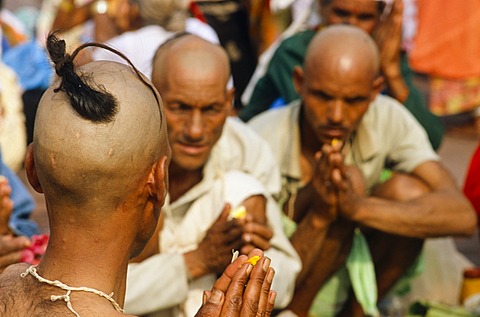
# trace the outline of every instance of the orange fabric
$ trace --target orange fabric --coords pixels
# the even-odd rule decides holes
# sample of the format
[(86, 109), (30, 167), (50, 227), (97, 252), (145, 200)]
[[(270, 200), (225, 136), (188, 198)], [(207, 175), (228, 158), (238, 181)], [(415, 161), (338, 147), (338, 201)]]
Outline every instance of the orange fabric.
[(480, 77), (473, 77), (465, 79), (447, 79), (434, 76), (430, 76), (430, 91), (429, 108), (431, 112), (439, 116), (452, 115), (474, 110), (476, 108), (480, 105)]
[(28, 39), (25, 35), (18, 32), (12, 27), (8, 24), (2, 21), (0, 21), (0, 26), (4, 35), (6, 38), (10, 46), (15, 46), (26, 41)]
[(480, 1), (476, 0), (417, 0), (418, 10), (418, 27), (417, 32), (410, 55), (410, 63), (413, 69), (419, 72), (446, 78), (456, 79), (480, 76)]

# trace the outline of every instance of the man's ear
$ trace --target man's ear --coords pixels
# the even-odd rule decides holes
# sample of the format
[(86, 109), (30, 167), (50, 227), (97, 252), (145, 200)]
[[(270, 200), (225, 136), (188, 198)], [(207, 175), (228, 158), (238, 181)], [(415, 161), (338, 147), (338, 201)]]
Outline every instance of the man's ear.
[(32, 142), (28, 147), (27, 149), (25, 161), (25, 168), (27, 176), (27, 178), (34, 190), (40, 193), (43, 193), (43, 190), (39, 181), (38, 178), (35, 165), (34, 156), (34, 146)]
[(231, 116), (235, 114), (234, 107), (235, 88), (233, 87), (229, 88), (227, 88), (226, 95), (226, 105), (225, 105), (228, 112), (228, 115)]
[(295, 66), (294, 70), (293, 71), (293, 81), (295, 89), (298, 95), (302, 96), (301, 92), (304, 80), (304, 73), (303, 69), (299, 66)]
[(154, 196), (155, 194), (160, 207), (164, 205), (167, 192), (168, 188), (167, 161), (167, 156), (163, 156), (162, 159), (155, 163), (148, 177), (148, 181), (149, 191), (150, 195)]
[(384, 77), (380, 75), (378, 75), (373, 81), (372, 85), (372, 89), (371, 100), (375, 99), (378, 94), (380, 94), (383, 89), (384, 89), (385, 81)]

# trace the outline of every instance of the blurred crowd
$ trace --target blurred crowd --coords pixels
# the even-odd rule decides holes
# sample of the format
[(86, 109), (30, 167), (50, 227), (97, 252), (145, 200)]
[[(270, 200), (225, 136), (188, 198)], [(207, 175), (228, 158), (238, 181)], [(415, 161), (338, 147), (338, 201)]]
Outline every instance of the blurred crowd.
[[(480, 149), (472, 158), (464, 189), (456, 185), (437, 153), (451, 122), (468, 125), (480, 136), (480, 3), (468, 0), (23, 0), (0, 1), (0, 274), (10, 263), (25, 262), (37, 265), (45, 253), (52, 228), (40, 228), (29, 217), (36, 206), (18, 174), (35, 170), (33, 158), (43, 160), (34, 150), (48, 131), (47, 124), (59, 125), (55, 149), (45, 162), (58, 160), (60, 167), (62, 150), (72, 148), (64, 170), (78, 157), (79, 166), (67, 175), (95, 189), (94, 201), (102, 201), (96, 191), (109, 191), (82, 176), (91, 158), (71, 139), (69, 122), (62, 123), (61, 111), (51, 106), (51, 118), (37, 116), (37, 110), (58, 102), (52, 91), (68, 94), (62, 102), (72, 105), (84, 95), (68, 91), (65, 64), (82, 76), (109, 61), (134, 66), (161, 96), (172, 156), (167, 176), (166, 200), (151, 240), (129, 261), (123, 302), (126, 312), (143, 316), (194, 316), (202, 304), (202, 291), (211, 288), (229, 265), (232, 248), (246, 254), (263, 250), (276, 271), (272, 288), (277, 293), (274, 314), (293, 316), (398, 316), (435, 314), (477, 316), (480, 302), (459, 300), (464, 270), (473, 264), (457, 251), (451, 237), (470, 236), (476, 232), (480, 197)], [(65, 40), (66, 61), (55, 60), (46, 40), (52, 33)], [(74, 196), (77, 189), (68, 187), (66, 180), (55, 193)], [(112, 95), (119, 100), (137, 101), (132, 97), (112, 88)], [(49, 201), (62, 200), (62, 206), (73, 206), (82, 199), (64, 202), (60, 197)], [(140, 136), (124, 135), (117, 138), (138, 142)], [(38, 171), (27, 178), (35, 189)], [(42, 175), (47, 184), (65, 181)], [(246, 209), (246, 216), (234, 218), (239, 209)], [(116, 66), (105, 66), (115, 76)], [(137, 130), (148, 124), (139, 119)]]

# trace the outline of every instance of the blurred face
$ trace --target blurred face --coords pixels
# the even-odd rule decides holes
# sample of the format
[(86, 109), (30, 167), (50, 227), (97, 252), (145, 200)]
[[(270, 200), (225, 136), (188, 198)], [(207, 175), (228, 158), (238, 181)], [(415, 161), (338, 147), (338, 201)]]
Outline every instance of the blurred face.
[(125, 32), (134, 29), (138, 22), (139, 17), (138, 13), (138, 9), (137, 5), (131, 4), (130, 5), (129, 0), (110, 0), (109, 5), (110, 6), (108, 16), (114, 21), (115, 25), (121, 32)]
[(380, 17), (380, 13), (379, 2), (375, 0), (332, 0), (331, 3), (321, 8), (321, 15), (327, 25), (338, 24), (347, 24), (356, 26), (362, 29), (371, 35), (378, 24)]
[(227, 91), (224, 77), (211, 71), (210, 74), (185, 70), (171, 72), (167, 79), (168, 83), (159, 89), (165, 104), (165, 112), (168, 129), (168, 137), (172, 152), (172, 165), (186, 171), (195, 171), (203, 168), (208, 159), (213, 147), (221, 135), (225, 121), (230, 111), (233, 91)]
[(340, 72), (332, 67), (326, 67), (325, 71), (319, 72), (311, 72), (298, 79), (298, 74), (296, 79), (303, 101), (303, 119), (313, 133), (318, 143), (322, 144), (331, 143), (334, 138), (345, 141), (350, 133), (355, 130), (367, 110), (370, 103), (375, 97), (378, 92), (377, 87), (380, 85), (364, 72), (355, 71), (345, 72)]

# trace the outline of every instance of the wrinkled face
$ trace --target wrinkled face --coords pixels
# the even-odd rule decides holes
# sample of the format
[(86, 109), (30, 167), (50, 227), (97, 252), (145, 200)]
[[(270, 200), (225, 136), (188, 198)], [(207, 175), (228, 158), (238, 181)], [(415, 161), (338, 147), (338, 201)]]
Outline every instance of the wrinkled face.
[(207, 161), (213, 147), (221, 135), (225, 121), (230, 111), (233, 91), (227, 91), (224, 76), (220, 76), (215, 72), (188, 71), (188, 69), (181, 69), (168, 75), (167, 84), (158, 88), (164, 100), (168, 131), (169, 141), (172, 151), (172, 165), (183, 170), (190, 171), (202, 169)]
[(301, 85), (300, 92), (303, 99), (303, 119), (313, 132), (317, 140), (320, 144), (331, 143), (334, 138), (345, 141), (350, 133), (355, 130), (368, 108), (369, 104), (375, 97), (378, 91), (374, 86), (374, 82), (371, 77), (364, 72), (356, 71), (345, 72), (339, 71), (333, 66), (325, 68), (323, 72), (310, 72), (309, 76), (305, 76)]
[(375, 0), (332, 0), (330, 4), (321, 9), (321, 15), (327, 25), (338, 24), (347, 24), (356, 26), (362, 29), (371, 35), (378, 24), (380, 17), (380, 11), (379, 2)]

